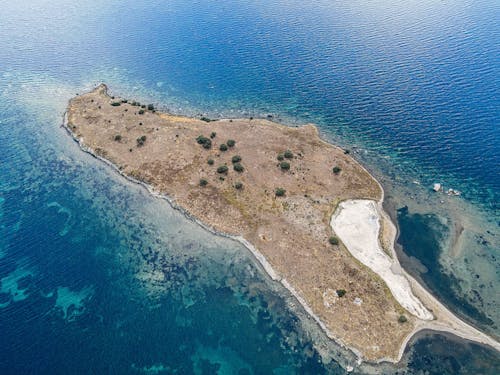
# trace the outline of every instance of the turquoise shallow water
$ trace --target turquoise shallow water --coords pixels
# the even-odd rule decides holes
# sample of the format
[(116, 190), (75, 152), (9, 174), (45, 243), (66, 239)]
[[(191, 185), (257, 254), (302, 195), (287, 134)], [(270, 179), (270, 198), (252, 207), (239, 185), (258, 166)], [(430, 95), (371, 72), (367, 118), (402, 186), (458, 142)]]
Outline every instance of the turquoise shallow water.
[[(440, 299), (467, 320), (490, 333), (498, 335), (498, 196), (499, 192), (498, 67), (498, 6), (494, 1), (422, 2), (373, 1), (344, 3), (323, 1), (310, 5), (299, 2), (160, 1), (69, 4), (65, 2), (40, 0), (0, 6), (0, 203), (0, 373), (15, 373), (344, 373), (342, 366), (355, 365), (353, 356), (327, 341), (280, 286), (270, 281), (242, 246), (206, 232), (161, 201), (116, 175), (113, 171), (79, 150), (59, 126), (68, 99), (104, 80), (113, 91), (178, 113), (217, 116), (272, 116), (291, 124), (312, 121), (319, 125), (323, 136), (348, 148), (381, 180), (387, 193), (388, 210), (400, 224), (400, 257), (407, 269), (422, 280)], [(377, 367), (375, 372), (442, 373), (500, 373), (499, 353), (452, 338), (430, 335), (412, 344), (401, 367)], [(434, 180), (463, 191), (463, 198), (451, 198), (428, 191)], [(335, 360), (322, 363), (321, 354)], [(375, 369), (359, 368), (361, 373)]]

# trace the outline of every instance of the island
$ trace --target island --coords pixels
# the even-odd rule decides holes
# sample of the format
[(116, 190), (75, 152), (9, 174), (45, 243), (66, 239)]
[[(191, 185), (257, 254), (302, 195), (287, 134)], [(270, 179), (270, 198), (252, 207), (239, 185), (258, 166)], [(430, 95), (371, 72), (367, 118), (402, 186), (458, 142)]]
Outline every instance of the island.
[(419, 330), (430, 329), (452, 332), (457, 335), (499, 348), (498, 342), (457, 318), (400, 267), (393, 247), (396, 229), (382, 207), (384, 191), (371, 174), (345, 151), (322, 140), (315, 125), (289, 127), (264, 119), (226, 119), (192, 118), (160, 112), (153, 106), (109, 95), (103, 83), (91, 91), (70, 99), (63, 125), (83, 149), (113, 166), (124, 176), (147, 187), (150, 191), (169, 200), (173, 206), (211, 230), (238, 240), (250, 250), (270, 276), (284, 285), (332, 339), (355, 352), (361, 360), (399, 362), (409, 339)]

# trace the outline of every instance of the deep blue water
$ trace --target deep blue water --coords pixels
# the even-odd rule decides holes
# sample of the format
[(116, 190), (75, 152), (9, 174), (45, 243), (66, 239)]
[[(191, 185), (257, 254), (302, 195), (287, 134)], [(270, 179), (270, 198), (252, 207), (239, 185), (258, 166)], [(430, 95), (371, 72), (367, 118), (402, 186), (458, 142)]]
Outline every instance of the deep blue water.
[[(482, 209), (469, 219), (488, 218), (490, 234), (483, 240), (480, 227), (471, 237), (475, 249), (447, 263), (466, 264), (451, 276), (442, 250), (449, 230), (413, 210), (399, 217), (403, 250), (420, 260), (428, 271), (421, 274), (428, 286), (448, 305), (475, 324), (498, 335), (498, 323), (492, 315), (498, 305), (498, 218), (500, 148), (499, 111), (499, 4), (495, 1), (320, 1), (312, 4), (296, 1), (144, 1), (73, 2), (41, 1), (0, 2), (0, 362), (1, 374), (46, 373), (344, 373), (337, 362), (323, 364), (313, 346), (314, 336), (297, 317), (289, 296), (268, 280), (241, 246), (205, 232), (168, 206), (80, 151), (59, 126), (67, 99), (103, 80), (123, 96), (152, 100), (164, 109), (187, 114), (205, 113), (211, 116), (264, 116), (270, 113), (288, 123), (316, 122), (325, 138), (366, 151), (355, 155), (381, 176), (407, 186), (415, 178), (422, 184), (421, 195), (437, 179), (464, 192), (462, 199)], [(500, 373), (499, 353), (461, 341), (434, 335), (416, 341), (408, 352), (400, 372), (441, 374)], [(388, 187), (390, 194), (399, 205), (410, 204), (406, 196)], [(338, 363), (352, 363), (350, 355), (335, 347)], [(474, 284), (483, 262), (491, 266)]]

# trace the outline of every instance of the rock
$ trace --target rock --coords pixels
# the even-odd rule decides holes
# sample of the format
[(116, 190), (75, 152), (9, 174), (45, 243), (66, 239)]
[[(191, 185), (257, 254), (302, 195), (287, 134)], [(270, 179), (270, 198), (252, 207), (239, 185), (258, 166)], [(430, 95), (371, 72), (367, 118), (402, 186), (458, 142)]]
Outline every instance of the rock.
[(437, 192), (441, 191), (442, 186), (441, 185), (440, 183), (434, 183), (433, 188), (434, 191)]

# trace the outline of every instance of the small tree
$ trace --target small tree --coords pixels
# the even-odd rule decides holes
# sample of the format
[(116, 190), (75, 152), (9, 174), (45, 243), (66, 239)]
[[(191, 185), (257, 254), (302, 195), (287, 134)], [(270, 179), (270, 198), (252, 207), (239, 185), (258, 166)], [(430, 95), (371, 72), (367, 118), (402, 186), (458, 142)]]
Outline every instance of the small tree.
[(330, 244), (335, 246), (339, 244), (339, 241), (337, 237), (336, 236), (332, 236), (329, 238), (329, 242)]
[(337, 290), (336, 292), (338, 296), (338, 297), (342, 298), (341, 297), (345, 296), (346, 292), (346, 290), (342, 289)]
[(243, 189), (243, 184), (240, 182), (236, 182), (234, 186), (236, 188), (234, 189), (241, 190)]
[(140, 115), (142, 115), (146, 112), (142, 109), (138, 111), (139, 116)]
[(239, 163), (235, 163), (233, 166), (233, 168), (235, 171), (240, 173), (244, 171), (244, 167)]
[(212, 139), (216, 137), (216, 132), (211, 132), (210, 137), (211, 139), (212, 137)]
[(154, 105), (152, 104), (148, 104), (147, 107), (147, 109), (151, 111), (155, 110)]
[(337, 166), (334, 166), (332, 170), (335, 175), (337, 175), (341, 172), (341, 168)]
[(286, 150), (283, 155), (284, 155), (284, 157), (288, 159), (292, 159), (294, 155), (293, 155), (292, 151), (288, 150)]
[(137, 141), (137, 146), (139, 147), (143, 146), (146, 140), (146, 136), (144, 135), (142, 136), (138, 138), (137, 137), (136, 143)]
[(228, 146), (225, 144), (221, 144), (219, 148), (220, 151), (224, 151), (223, 152), (228, 150)]
[(207, 180), (202, 178), (201, 180), (200, 178), (199, 185), (203, 187), (207, 185), (208, 183), (208, 181)]
[(114, 140), (118, 142), (120, 142), (122, 140), (122, 136), (119, 134), (118, 134), (114, 136)]
[(121, 104), (121, 102), (113, 102), (112, 101), (111, 106), (120, 106)]
[(400, 315), (398, 319), (399, 324), (400, 323), (404, 323), (408, 321), (408, 320), (405, 315)]
[(284, 161), (280, 163), (280, 168), (283, 170), (289, 170), (290, 168), (290, 164), (288, 162)]
[(275, 194), (277, 197), (281, 197), (285, 196), (286, 192), (286, 190), (282, 188), (276, 188), (275, 193)]
[(208, 159), (207, 162), (209, 165), (213, 165), (214, 164), (214, 160), (212, 159)]
[(226, 174), (228, 171), (228, 167), (226, 165), (222, 165), (217, 168), (217, 173), (224, 174)]
[(277, 157), (278, 161), (282, 161), (284, 160), (284, 156), (281, 152)]
[(234, 147), (236, 142), (234, 140), (230, 139), (226, 142), (227, 144), (227, 146), (231, 148)]
[(233, 164), (234, 163), (238, 163), (241, 162), (242, 159), (241, 156), (237, 155), (234, 155), (231, 160)]
[(210, 149), (212, 145), (211, 140), (208, 138), (201, 135), (199, 135), (196, 139), (197, 143), (202, 145), (204, 149)]
[(207, 123), (212, 121), (210, 118), (203, 116), (199, 119), (206, 122), (207, 122)]

